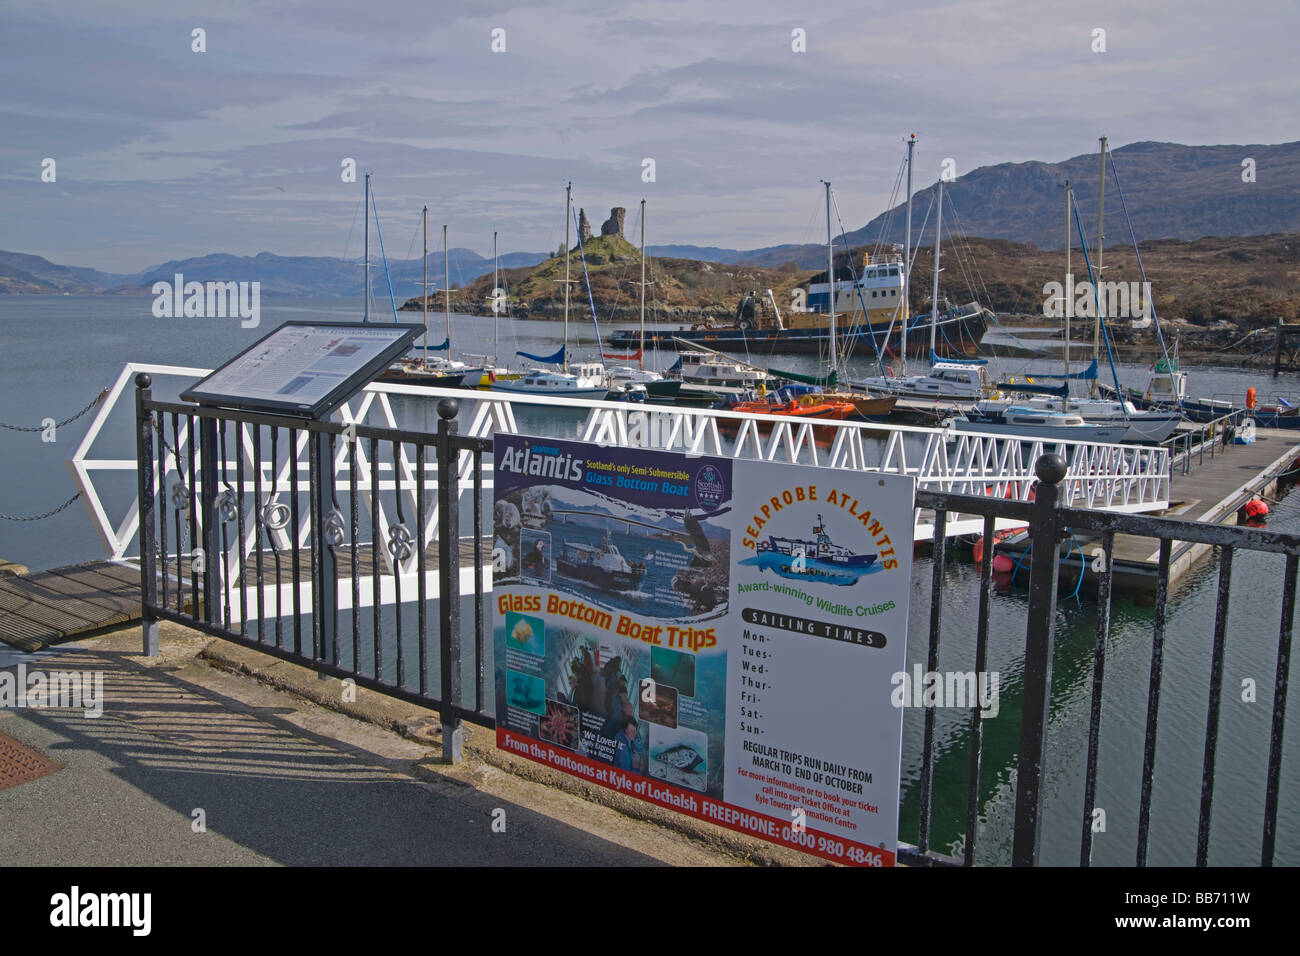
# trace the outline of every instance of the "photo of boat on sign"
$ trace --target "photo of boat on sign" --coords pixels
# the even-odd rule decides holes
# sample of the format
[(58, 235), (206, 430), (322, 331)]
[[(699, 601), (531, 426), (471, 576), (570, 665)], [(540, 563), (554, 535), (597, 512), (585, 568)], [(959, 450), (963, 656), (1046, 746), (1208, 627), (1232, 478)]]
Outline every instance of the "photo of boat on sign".
[(740, 564), (756, 566), (763, 570), (771, 570), (783, 577), (807, 581), (817, 581), (843, 586), (854, 584), (863, 575), (880, 571), (883, 566), (878, 561), (878, 553), (855, 553), (850, 549), (833, 542), (827, 532), (823, 516), (819, 513), (810, 538), (782, 537), (772, 534), (757, 544), (757, 555), (743, 560)]
[[(898, 553), (891, 532), (898, 520), (892, 509), (882, 509), (852, 492), (799, 482), (773, 492), (749, 505), (750, 520), (743, 530), (740, 548), (755, 552), (739, 561), (738, 566), (759, 568), (760, 573), (771, 571), (780, 577), (804, 583), (845, 587), (857, 584), (862, 577), (896, 570), (899, 566)], [(909, 526), (896, 528), (899, 542), (910, 542), (910, 519)], [(832, 526), (837, 530), (834, 539), (829, 532)]]

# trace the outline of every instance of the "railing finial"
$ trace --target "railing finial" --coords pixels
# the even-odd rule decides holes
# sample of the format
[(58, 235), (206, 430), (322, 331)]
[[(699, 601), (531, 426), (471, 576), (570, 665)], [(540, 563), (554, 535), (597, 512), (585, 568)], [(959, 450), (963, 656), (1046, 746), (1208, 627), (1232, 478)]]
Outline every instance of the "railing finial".
[(457, 416), (459, 408), (459, 404), (458, 400), (451, 398), (442, 398), (437, 405), (437, 412), (440, 417), (445, 420), (451, 420)]
[(151, 377), (148, 373), (140, 372), (135, 376), (134, 381), (137, 387), (137, 388), (144, 389), (151, 387)]
[(1047, 484), (1058, 485), (1066, 476), (1068, 467), (1064, 457), (1054, 453), (1048, 453), (1039, 456), (1035, 463), (1035, 473), (1040, 480)]

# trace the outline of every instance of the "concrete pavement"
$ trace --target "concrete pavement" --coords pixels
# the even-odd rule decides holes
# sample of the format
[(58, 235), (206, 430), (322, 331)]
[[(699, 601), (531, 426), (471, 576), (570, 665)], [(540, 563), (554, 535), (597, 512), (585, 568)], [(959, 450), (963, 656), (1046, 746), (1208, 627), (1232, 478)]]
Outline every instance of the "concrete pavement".
[(163, 625), (163, 657), (152, 660), (140, 656), (138, 626), (61, 647), (37, 660), (11, 651), (0, 656), (0, 668), (103, 671), (105, 704), (102, 717), (90, 719), (77, 709), (0, 709), (0, 732), (64, 765), (57, 773), (0, 792), (0, 863), (7, 865), (661, 865), (809, 864), (810, 858), (663, 812), (496, 751), (486, 730), (471, 733), (467, 760), (454, 768), (439, 763), (436, 719), (419, 708), (359, 689), (351, 710), (365, 721), (315, 704), (301, 695), (338, 700), (339, 681), (323, 681), (303, 669), (174, 625)]

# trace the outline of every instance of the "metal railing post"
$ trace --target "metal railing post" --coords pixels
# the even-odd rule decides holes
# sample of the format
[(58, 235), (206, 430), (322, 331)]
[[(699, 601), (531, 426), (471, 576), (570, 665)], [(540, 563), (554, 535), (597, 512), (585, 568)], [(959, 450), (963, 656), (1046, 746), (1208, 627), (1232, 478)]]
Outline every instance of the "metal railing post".
[(151, 657), (160, 655), (159, 624), (154, 609), (156, 602), (157, 569), (154, 550), (155, 536), (153, 441), (151, 418), (146, 406), (151, 398), (151, 376), (140, 372), (136, 377), (137, 460), (140, 551), (143, 654)]
[(440, 629), (441, 721), (444, 761), (455, 764), (461, 762), (463, 747), (463, 724), (456, 708), (461, 695), (460, 603), (459, 584), (459, 498), (458, 451), (451, 442), (457, 431), (458, 400), (445, 398), (438, 402), (437, 411), (439, 416), (436, 445), (438, 507), (439, 511), (438, 544)]
[(1058, 550), (1062, 532), (1062, 522), (1058, 504), (1059, 484), (1065, 477), (1068, 465), (1058, 454), (1046, 454), (1037, 459), (1034, 470), (1038, 477), (1030, 527), (1032, 555), (1022, 697), (1022, 717), (1019, 749), (1012, 859), (1013, 866), (1033, 866), (1038, 864), (1043, 798), (1042, 788), (1050, 698), (1057, 590), (1059, 573)]

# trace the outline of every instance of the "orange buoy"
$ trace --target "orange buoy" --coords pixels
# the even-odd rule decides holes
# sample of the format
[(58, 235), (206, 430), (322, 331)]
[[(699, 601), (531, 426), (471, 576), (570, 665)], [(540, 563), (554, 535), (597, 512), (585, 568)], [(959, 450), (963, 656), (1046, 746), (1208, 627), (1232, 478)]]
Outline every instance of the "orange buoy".
[(981, 564), (983, 559), (984, 545), (984, 537), (980, 536), (975, 542), (972, 547), (972, 552), (974, 563)]
[(1015, 568), (1015, 563), (1011, 557), (1005, 554), (996, 554), (992, 561), (992, 568), (994, 572), (1001, 573), (1009, 573)]
[(1245, 505), (1244, 510), (1248, 518), (1260, 518), (1269, 514), (1269, 507), (1264, 501), (1257, 499), (1253, 499)]
[(1246, 394), (1246, 407), (1249, 411), (1255, 409), (1256, 405), (1256, 389), (1253, 387), (1248, 387)]

